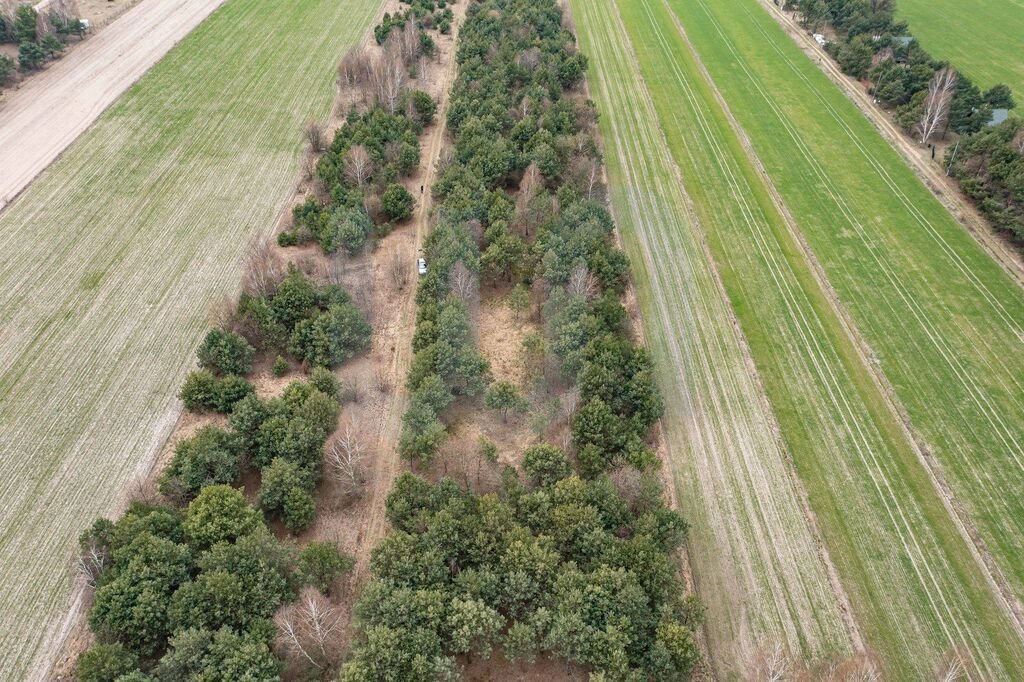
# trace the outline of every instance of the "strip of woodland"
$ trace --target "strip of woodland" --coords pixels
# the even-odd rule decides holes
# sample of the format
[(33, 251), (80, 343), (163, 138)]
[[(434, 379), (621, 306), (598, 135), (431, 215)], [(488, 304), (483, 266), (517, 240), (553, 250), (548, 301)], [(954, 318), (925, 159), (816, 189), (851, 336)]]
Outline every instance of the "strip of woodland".
[(399, 452), (426, 472), (444, 447), (454, 419), (484, 406), (508, 414), (528, 403), (515, 386), (493, 381), (488, 360), (475, 341), (481, 281), (488, 292), (507, 291), (508, 305), (538, 313), (543, 334), (527, 336), (523, 362), (539, 396), (560, 392), (569, 423), (564, 445), (543, 437), (519, 454), (518, 467), (506, 466), (497, 489), (483, 493), (444, 477), (435, 483), (410, 473), (401, 476), (386, 503), (392, 531), (373, 552), (370, 583), (355, 609), (360, 635), (340, 677), (345, 681), (456, 679), (465, 667), (500, 650), (506, 660), (523, 665), (555, 656), (605, 679), (686, 679), (699, 658), (692, 634), (702, 610), (680, 583), (674, 554), (686, 535), (686, 523), (664, 503), (650, 429), (663, 412), (649, 355), (632, 338), (628, 313), (620, 301), (630, 280), (628, 262), (614, 243), (614, 225), (604, 203), (594, 105), (582, 95), (587, 58), (578, 52), (570, 25), (554, 0), (489, 0), (471, 5), (459, 37), (459, 76), (453, 87), (447, 121), (454, 145), (440, 167), (434, 228), (424, 247), (429, 270), (419, 283), (415, 357), (406, 381), (412, 398), (403, 425)]

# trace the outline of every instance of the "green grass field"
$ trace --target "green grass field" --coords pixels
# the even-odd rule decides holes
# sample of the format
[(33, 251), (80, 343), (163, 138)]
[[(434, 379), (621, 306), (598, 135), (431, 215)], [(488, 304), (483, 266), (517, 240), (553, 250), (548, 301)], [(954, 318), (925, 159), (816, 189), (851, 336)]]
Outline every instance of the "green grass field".
[(5, 444), (0, 466), (0, 563), (5, 575), (0, 597), (0, 665), (4, 679), (21, 679), (44, 666), (68, 605), (70, 561), (79, 532), (98, 514), (111, 513), (130, 479), (147, 472), (154, 454), (177, 420), (175, 394), (205, 326), (211, 302), (235, 291), (246, 242), (269, 231), (291, 193), (298, 172), (302, 124), (311, 117), (326, 118), (334, 96), (334, 67), (344, 50), (363, 36), (379, 6), (377, 2), (313, 0), (286, 3), (263, 0), (229, 0), (114, 105), (0, 217), (0, 325), (4, 337), (0, 368), (0, 439)]
[[(868, 647), (880, 652), (894, 680), (931, 675), (938, 660), (955, 649), (963, 651), (981, 674), (999, 677), (1021, 667), (1024, 653), (983, 573), (954, 524), (868, 367), (871, 360), (861, 357), (772, 193), (778, 189), (802, 231), (806, 217), (796, 211), (804, 206), (779, 181), (775, 188), (760, 174), (685, 43), (668, 5), (657, 1), (621, 0), (617, 3), (674, 159), (678, 164), (735, 311), (739, 319), (830, 552), (852, 602), (859, 626)], [(743, 82), (741, 95), (717, 82), (739, 82), (748, 66), (727, 51), (731, 28), (718, 35), (716, 26), (699, 24), (689, 32), (727, 101), (760, 95), (758, 80)], [(745, 46), (775, 72), (761, 76), (769, 93), (782, 81), (802, 86), (802, 79), (771, 63), (773, 40), (799, 54), (780, 31), (777, 36), (745, 37)], [(984, 255), (947, 216), (958, 237), (940, 240), (925, 227), (899, 236), (912, 244), (931, 243), (941, 258), (945, 248), (965, 248), (959, 259)], [(751, 119), (762, 115), (778, 140), (788, 129), (772, 116), (774, 98), (768, 97), (749, 112)], [(836, 192), (806, 168), (800, 168), (803, 194), (832, 196)], [(917, 183), (876, 133), (873, 140), (892, 156), (880, 177), (906, 176), (908, 186)], [(687, 28), (705, 16), (702, 3), (673, 3)], [(782, 165), (800, 166), (799, 147), (785, 157), (764, 159), (772, 179)], [(850, 141), (828, 154), (844, 163), (860, 148)], [(979, 296), (984, 306), (990, 294), (1005, 308), (1014, 292), (986, 290)], [(861, 270), (864, 288), (881, 287), (878, 274)], [(1012, 373), (997, 375), (995, 367), (984, 367), (983, 377), (1014, 382)], [(1000, 274), (981, 266), (979, 278), (992, 277), (989, 288), (1000, 281)], [(896, 199), (908, 224), (918, 213)], [(930, 264), (904, 263), (909, 277)], [(884, 192), (877, 192), (859, 195), (875, 197), (866, 205), (876, 209)], [(876, 302), (873, 319), (884, 318), (889, 308)], [(827, 208), (832, 224), (844, 215), (834, 205)], [(714, 11), (745, 13), (742, 4)], [(762, 129), (750, 124), (756, 147)], [(834, 96), (857, 114), (830, 83)], [(851, 268), (857, 263), (848, 252), (844, 262)], [(910, 328), (921, 318), (900, 319)], [(615, 117), (619, 112), (603, 110), (604, 116)], [(582, 33), (593, 30), (583, 19)], [(896, 337), (888, 345), (903, 348)], [(902, 193), (914, 191), (897, 183)]]
[(744, 342), (689, 205), (638, 69), (622, 38), (623, 29), (611, 2), (574, 1), (582, 47), (591, 59), (591, 91), (602, 113), (600, 121), (615, 219), (633, 265), (647, 340), (655, 358), (667, 412), (663, 420), (677, 496), (685, 518), (691, 523), (690, 558), (697, 586), (709, 610), (705, 627), (715, 669), (722, 671), (765, 639), (781, 638), (789, 649), (812, 659), (849, 652), (851, 643), (840, 613), (840, 605), (817, 549), (820, 540), (804, 512), (790, 470), (789, 456), (777, 435), (777, 425), (747, 358)]
[(907, 21), (912, 34), (916, 36), (926, 50), (936, 58), (946, 60), (965, 73), (984, 90), (1001, 82), (1009, 85), (1014, 92), (1018, 105), (1024, 105), (1024, 7), (1024, 0), (972, 0), (968, 2), (953, 0), (898, 0), (896, 4), (897, 16)]
[(752, 0), (720, 7), (698, 0), (670, 0), (680, 17), (685, 17), (695, 46), (747, 133), (841, 300), (865, 338), (926, 448), (937, 458), (958, 500), (963, 504), (1019, 599), (1024, 597), (1024, 383), (1019, 360), (1024, 344), (1024, 293), (933, 197), (855, 107), (811, 64)]

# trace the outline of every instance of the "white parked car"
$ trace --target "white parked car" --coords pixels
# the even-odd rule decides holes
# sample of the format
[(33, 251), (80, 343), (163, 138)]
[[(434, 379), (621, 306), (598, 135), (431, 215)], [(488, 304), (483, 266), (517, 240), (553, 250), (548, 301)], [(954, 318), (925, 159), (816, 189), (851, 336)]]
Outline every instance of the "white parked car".
[(417, 258), (417, 265), (418, 273), (421, 277), (427, 273), (427, 266), (425, 258)]

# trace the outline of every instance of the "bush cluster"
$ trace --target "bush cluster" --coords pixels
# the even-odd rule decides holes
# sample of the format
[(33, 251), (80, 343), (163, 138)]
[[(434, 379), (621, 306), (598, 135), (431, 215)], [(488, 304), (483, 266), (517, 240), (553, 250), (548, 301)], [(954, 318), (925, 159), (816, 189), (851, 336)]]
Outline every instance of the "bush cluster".
[(137, 682), (141, 680), (224, 680), (241, 679), (269, 682), (280, 679), (282, 665), (271, 649), (275, 628), (271, 619), (278, 607), (294, 598), (301, 585), (325, 586), (351, 564), (330, 545), (299, 553), (273, 538), (257, 509), (250, 506), (241, 492), (227, 485), (206, 485), (184, 510), (164, 505), (133, 504), (115, 524), (102, 518), (81, 536), (82, 556), (91, 562), (96, 592), (87, 619), (98, 641), (79, 658), (77, 677), (82, 682)]

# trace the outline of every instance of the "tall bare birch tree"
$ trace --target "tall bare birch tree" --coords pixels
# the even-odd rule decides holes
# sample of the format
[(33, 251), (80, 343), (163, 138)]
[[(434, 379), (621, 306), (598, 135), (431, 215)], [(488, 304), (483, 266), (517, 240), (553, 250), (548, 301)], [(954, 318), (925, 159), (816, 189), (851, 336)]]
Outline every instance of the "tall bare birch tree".
[(938, 131), (943, 128), (948, 120), (950, 107), (958, 80), (957, 72), (947, 66), (935, 73), (929, 85), (928, 91), (923, 103), (922, 116), (918, 126), (921, 135), (920, 140), (921, 144), (926, 144), (931, 137)]

